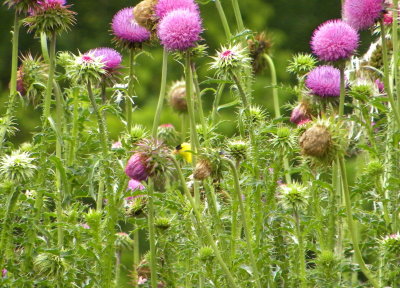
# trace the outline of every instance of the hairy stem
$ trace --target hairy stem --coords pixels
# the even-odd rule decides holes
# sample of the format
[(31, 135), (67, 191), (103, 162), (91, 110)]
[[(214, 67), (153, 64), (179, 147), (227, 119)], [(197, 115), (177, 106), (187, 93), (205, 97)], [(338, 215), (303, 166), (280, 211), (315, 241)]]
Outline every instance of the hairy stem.
[(225, 33), (227, 39), (229, 40), (231, 37), (231, 33), (227, 19), (225, 13), (221, 4), (220, 0), (215, 0), (215, 4), (219, 14)]
[(162, 72), (161, 85), (158, 103), (155, 115), (153, 124), (152, 133), (154, 139), (157, 139), (157, 133), (161, 115), (162, 112), (165, 99), (166, 89), (167, 80), (168, 62), (168, 52), (164, 47), (163, 55)]

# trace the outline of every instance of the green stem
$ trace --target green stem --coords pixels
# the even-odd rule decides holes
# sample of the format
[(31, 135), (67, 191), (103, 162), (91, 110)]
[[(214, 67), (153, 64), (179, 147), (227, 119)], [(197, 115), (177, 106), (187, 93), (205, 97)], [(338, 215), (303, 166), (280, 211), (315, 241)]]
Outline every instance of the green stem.
[[(200, 147), (200, 145), (196, 129), (196, 121), (194, 108), (192, 87), (192, 80), (191, 61), (190, 52), (189, 50), (186, 54), (185, 70), (186, 92), (186, 97), (189, 117), (190, 119), (190, 127), (192, 148), (195, 153), (197, 153), (197, 152)], [(195, 161), (192, 162), (195, 163)]]
[(5, 251), (8, 244), (9, 234), (12, 225), (11, 220), (12, 220), (11, 215), (13, 212), (19, 197), (20, 193), (20, 191), (14, 187), (13, 187), (10, 192), (10, 193), (7, 205), (7, 209), (4, 215), (3, 216), (3, 226), (1, 231), (0, 246), (1, 255), (0, 260), (0, 267), (2, 267), (5, 262), (6, 255)]
[(389, 231), (393, 231), (390, 229), (391, 225), (391, 219), (388, 207), (389, 200), (382, 186), (381, 180), (378, 176), (375, 180), (376, 187), (377, 191), (380, 196), (382, 200), (383, 212), (383, 214), (386, 225), (389, 229)]
[(219, 14), (225, 33), (227, 39), (229, 40), (231, 37), (231, 33), (227, 19), (225, 13), (221, 4), (220, 0), (215, 0), (215, 4)]
[(400, 116), (397, 107), (396, 103), (395, 103), (392, 91), (392, 86), (390, 82), (390, 73), (388, 57), (388, 52), (385, 34), (385, 26), (383, 22), (383, 18), (380, 21), (381, 32), (382, 50), (382, 54), (384, 66), (384, 77), (383, 77), (385, 88), (388, 98), (389, 101), (393, 111), (397, 125), (397, 127), (400, 127)]
[(161, 81), (161, 85), (158, 103), (157, 108), (154, 119), (152, 132), (154, 140), (155, 139), (157, 139), (157, 133), (161, 115), (162, 112), (165, 99), (166, 86), (167, 82), (168, 62), (168, 51), (164, 48), (163, 54), (162, 75)]
[(220, 84), (218, 87), (213, 104), (213, 107), (211, 121), (211, 125), (213, 126), (216, 124), (218, 112), (218, 109), (220, 102), (225, 86), (225, 84)]
[(202, 127), (203, 131), (204, 141), (207, 142), (208, 138), (208, 130), (206, 122), (206, 117), (205, 119), (203, 109), (201, 97), (201, 92), (199, 84), (197, 72), (195, 68), (195, 65), (192, 61), (191, 66), (192, 74), (193, 78), (193, 82), (195, 89), (196, 99), (195, 103), (198, 105), (194, 105), (197, 107), (198, 115), (198, 117), (200, 120)]
[(14, 18), (14, 22), (12, 42), (12, 59), (11, 70), (10, 91), (9, 98), (6, 113), (4, 118), (6, 125), (0, 129), (0, 154), (2, 153), (1, 149), (7, 133), (8, 128), (7, 126), (10, 121), (13, 117), (15, 104), (17, 93), (17, 84), (18, 62), (19, 35), (20, 28), (19, 15), (16, 10)]
[(151, 282), (151, 287), (153, 288), (157, 288), (157, 262), (156, 245), (154, 221), (154, 186), (152, 182), (153, 181), (150, 181), (150, 185), (148, 187), (148, 225), (149, 231), (150, 253), (150, 260)]
[(275, 119), (277, 119), (281, 117), (280, 105), (279, 100), (279, 96), (277, 78), (276, 68), (272, 59), (268, 54), (264, 54), (264, 58), (265, 58), (269, 66), (271, 73), (271, 81), (272, 87), (273, 99), (275, 115)]
[(56, 55), (55, 57), (56, 51), (56, 35), (54, 32), (51, 36), (50, 41), (49, 70), (48, 80), (46, 90), (44, 102), (43, 117), (42, 122), (43, 120), (43, 127), (47, 127), (48, 119), (50, 115), (51, 109), (51, 103), (53, 91), (53, 83), (55, 71), (55, 65), (56, 65), (55, 61)]
[(242, 198), (239, 179), (239, 175), (235, 165), (232, 161), (228, 159), (224, 159), (229, 166), (233, 174), (234, 182), (236, 197), (238, 200), (240, 210), (242, 219), (242, 222), (245, 234), (247, 245), (247, 249), (249, 253), (251, 263), (253, 270), (254, 275), (254, 279), (256, 283), (258, 288), (261, 288), (260, 275), (258, 270), (257, 265), (256, 259), (253, 252), (253, 247), (250, 230), (248, 224), (248, 220), (246, 216), (247, 214), (245, 210)]
[(186, 140), (186, 131), (187, 127), (186, 126), (187, 119), (186, 114), (182, 114), (181, 117), (181, 143), (185, 142)]
[(352, 210), (350, 194), (347, 177), (347, 175), (344, 157), (339, 155), (337, 161), (340, 168), (341, 179), (343, 183), (343, 187), (344, 197), (346, 208), (347, 222), (350, 235), (353, 246), (355, 258), (364, 274), (375, 288), (380, 287), (375, 277), (366, 265), (363, 259), (361, 251), (358, 242), (353, 220)]
[(296, 232), (298, 240), (298, 253), (299, 257), (298, 261), (299, 267), (301, 286), (299, 286), (304, 288), (307, 287), (306, 269), (306, 265), (305, 254), (303, 238), (301, 229), (299, 212), (297, 208), (294, 208), (294, 216), (296, 224)]
[(345, 94), (345, 65), (343, 64), (342, 66), (341, 64), (339, 68), (340, 72), (340, 94), (339, 111), (339, 117), (343, 117), (344, 113)]
[(135, 79), (134, 72), (134, 68), (135, 62), (134, 64), (135, 55), (135, 51), (133, 47), (132, 49), (130, 49), (129, 70), (128, 94), (126, 98), (125, 107), (127, 130), (130, 131), (132, 126), (132, 111), (133, 107), (132, 103), (132, 99), (134, 95), (134, 83)]
[(239, 5), (237, 0), (232, 0), (232, 3), (235, 16), (239, 31), (243, 31), (245, 29), (244, 26), (240, 9)]
[[(399, 95), (400, 91), (400, 83), (398, 66), (399, 60), (399, 47), (398, 38), (399, 40), (398, 33), (398, 15), (399, 17), (398, 9), (393, 9), (392, 35), (393, 47), (393, 61), (394, 65), (393, 78), (395, 79), (396, 89), (396, 94), (395, 92), (397, 103), (397, 111), (400, 111), (400, 99)], [(399, 3), (399, 0), (393, 0), (393, 7), (398, 7)]]
[(73, 102), (73, 113), (71, 138), (71, 142), (69, 148), (68, 162), (68, 166), (72, 166), (74, 164), (76, 157), (77, 146), (79, 129), (79, 94), (80, 89), (78, 88), (73, 88), (72, 92)]
[(222, 269), (230, 285), (229, 288), (238, 288), (232, 275), (222, 257), (218, 247), (214, 239), (209, 230), (204, 224), (202, 220), (202, 217), (193, 198), (190, 193), (187, 187), (186, 182), (179, 164), (173, 156), (171, 159), (175, 167), (177, 172), (183, 189), (186, 196), (189, 201), (195, 216), (197, 223), (194, 223), (194, 226), (202, 230), (197, 232), (200, 234), (204, 234), (209, 246), (211, 246), (214, 251), (216, 258)]
[[(63, 232), (63, 213), (62, 208), (63, 196), (62, 185), (61, 172), (59, 168), (57, 168), (56, 173), (56, 182), (57, 196), (56, 201), (57, 219), (58, 247), (60, 250), (63, 246), (64, 239)], [(59, 134), (62, 135), (63, 121), (64, 116), (61, 90), (59, 88), (55, 80), (54, 83), (56, 99), (56, 126)], [(62, 154), (63, 146), (60, 137), (56, 137), (56, 156), (62, 164), (63, 163)]]
[(48, 49), (47, 36), (43, 31), (40, 36), (40, 41), (42, 53), (44, 59), (46, 63), (50, 63), (50, 58)]

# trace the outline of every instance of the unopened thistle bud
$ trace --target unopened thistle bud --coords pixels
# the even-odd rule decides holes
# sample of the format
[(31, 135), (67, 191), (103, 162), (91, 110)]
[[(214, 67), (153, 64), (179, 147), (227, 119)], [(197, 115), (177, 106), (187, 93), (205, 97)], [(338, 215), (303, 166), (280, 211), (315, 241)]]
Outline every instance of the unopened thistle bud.
[(216, 70), (217, 76), (224, 76), (228, 75), (232, 72), (246, 68), (250, 67), (251, 59), (248, 54), (248, 50), (243, 48), (239, 45), (235, 45), (233, 46), (226, 46), (228, 47), (223, 46), (220, 51), (218, 51), (216, 57), (210, 57), (214, 60), (211, 65), (211, 69)]
[(293, 208), (300, 209), (304, 208), (307, 204), (307, 196), (306, 194), (307, 188), (298, 183), (294, 183), (286, 185), (281, 185), (280, 187), (282, 204), (286, 209)]
[(377, 177), (381, 176), (384, 172), (384, 166), (381, 162), (377, 161), (371, 161), (367, 166), (365, 170), (366, 174), (372, 177)]
[(204, 246), (200, 248), (199, 253), (199, 259), (204, 262), (210, 262), (214, 260), (215, 256), (214, 250), (210, 247), (208, 246)]
[(267, 117), (267, 114), (265, 110), (261, 107), (256, 105), (253, 105), (249, 107), (249, 115), (251, 124), (255, 124), (258, 125), (265, 121)]
[(131, 217), (137, 217), (142, 215), (145, 214), (146, 209), (147, 205), (147, 196), (145, 195), (139, 195), (137, 196), (129, 197), (125, 198), (125, 212), (126, 216)]
[(115, 246), (118, 250), (126, 249), (127, 250), (131, 249), (133, 244), (133, 240), (130, 238), (128, 234), (123, 232), (121, 232), (114, 234), (116, 235)]
[(400, 254), (400, 234), (398, 233), (394, 234), (392, 234), (383, 238), (380, 243), (384, 254), (385, 256), (394, 257), (392, 256), (398, 257)]
[(93, 52), (84, 54), (74, 55), (69, 59), (66, 59), (67, 63), (65, 68), (67, 77), (73, 81), (77, 83), (86, 85), (89, 81), (94, 84), (99, 83), (107, 72), (101, 57), (96, 57)]
[(177, 132), (175, 128), (172, 124), (163, 124), (158, 127), (158, 133), (157, 131), (158, 138), (159, 140), (168, 146), (176, 146), (178, 139), (178, 137)]
[(187, 113), (188, 111), (187, 103), (186, 98), (186, 83), (183, 81), (176, 81), (172, 86), (169, 92), (169, 103), (173, 110), (179, 113)]
[(350, 88), (349, 95), (360, 101), (361, 101), (365, 102), (370, 100), (373, 95), (373, 91), (371, 86), (370, 85), (362, 84), (360, 85), (355, 85)]
[(231, 157), (232, 156), (236, 161), (242, 161), (246, 159), (247, 157), (249, 145), (248, 143), (242, 140), (233, 140), (229, 142), (226, 144), (227, 151)]
[(287, 68), (288, 72), (295, 74), (298, 78), (302, 77), (315, 68), (317, 61), (315, 57), (313, 55), (300, 53), (300, 54), (295, 55)]
[(47, 78), (48, 66), (43, 62), (41, 58), (35, 58), (30, 53), (25, 56), (21, 57), (22, 64), (20, 66), (17, 73), (17, 90), (21, 95), (25, 97), (34, 105), (38, 105), (41, 97), (42, 92), (45, 90)]
[(39, 6), (40, 5), (38, 0), (8, 0), (4, 1), (5, 6), (6, 4), (9, 8), (13, 8), (20, 14), (26, 14), (37, 9)]
[(87, 225), (93, 229), (95, 231), (99, 231), (101, 225), (102, 219), (102, 213), (96, 210), (90, 209), (85, 216), (85, 218)]
[(160, 217), (155, 219), (155, 224), (154, 224), (157, 229), (165, 231), (171, 227), (171, 219), (164, 217)]
[(16, 150), (11, 153), (11, 155), (7, 155), (3, 156), (0, 160), (0, 177), (4, 180), (19, 182), (24, 181), (31, 179), (34, 175), (37, 167), (33, 163), (35, 159), (30, 157), (30, 153), (26, 152), (21, 152), (20, 150)]

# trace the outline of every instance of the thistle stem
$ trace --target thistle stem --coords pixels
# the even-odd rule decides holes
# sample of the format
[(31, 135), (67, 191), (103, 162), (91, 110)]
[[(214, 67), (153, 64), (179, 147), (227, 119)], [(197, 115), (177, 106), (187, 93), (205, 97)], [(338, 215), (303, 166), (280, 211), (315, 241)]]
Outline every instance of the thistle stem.
[(275, 119), (277, 119), (281, 117), (280, 105), (279, 100), (279, 96), (277, 78), (276, 68), (272, 59), (268, 54), (264, 54), (264, 58), (265, 58), (269, 66), (271, 73), (271, 81), (272, 87), (273, 99), (275, 115)]
[(224, 273), (229, 284), (229, 288), (238, 288), (232, 275), (222, 257), (218, 247), (209, 230), (204, 224), (202, 220), (202, 217), (193, 198), (190, 193), (187, 187), (186, 182), (179, 164), (175, 158), (171, 156), (171, 159), (175, 167), (179, 177), (179, 181), (180, 181), (183, 189), (186, 196), (189, 201), (195, 216), (197, 223), (194, 223), (194, 226), (198, 229), (202, 229), (197, 233), (205, 235), (206, 239), (208, 243), (207, 244), (211, 246), (214, 251), (216, 258), (222, 269)]
[(208, 132), (207, 128), (206, 119), (204, 116), (203, 108), (202, 104), (201, 95), (201, 91), (198, 79), (198, 76), (196, 71), (194, 62), (192, 62), (191, 65), (192, 74), (193, 78), (193, 82), (195, 89), (196, 101), (195, 101), (197, 105), (195, 105), (197, 108), (198, 113), (198, 117), (200, 120), (202, 127), (203, 131), (204, 141), (207, 141), (208, 137)]
[(304, 246), (303, 237), (301, 229), (300, 221), (300, 217), (299, 213), (298, 208), (294, 207), (294, 216), (296, 224), (296, 232), (298, 240), (298, 253), (299, 257), (298, 261), (299, 267), (301, 286), (299, 287), (305, 288), (307, 287), (306, 270), (306, 264)]
[[(188, 112), (190, 119), (191, 140), (192, 144), (192, 148), (195, 153), (197, 152), (200, 147), (200, 145), (196, 129), (196, 121), (194, 107), (193, 98), (192, 100), (193, 94), (192, 87), (192, 81), (191, 60), (190, 53), (189, 50), (186, 54), (185, 76), (186, 86), (186, 98), (188, 110)], [(195, 161), (192, 162), (195, 163)]]
[(56, 63), (55, 64), (56, 44), (56, 34), (53, 32), (50, 39), (50, 44), (49, 65), (49, 72), (48, 79), (45, 96), (44, 102), (43, 119), (42, 118), (44, 128), (47, 127), (48, 123), (48, 117), (50, 116), (51, 108), (51, 103), (53, 91), (53, 83), (55, 71), (55, 67)]
[(358, 243), (357, 236), (357, 232), (354, 226), (352, 211), (350, 193), (348, 184), (346, 168), (344, 158), (343, 156), (338, 156), (337, 162), (340, 169), (341, 178), (343, 183), (343, 191), (346, 209), (347, 221), (348, 227), (352, 242), (356, 260), (360, 266), (361, 270), (368, 279), (372, 285), (376, 288), (380, 287), (375, 277), (372, 273), (367, 267), (363, 259), (361, 251)]
[[(398, 16), (399, 16), (398, 9), (393, 9), (392, 35), (393, 47), (393, 62), (394, 66), (393, 73), (393, 78), (395, 79), (396, 89), (396, 94), (395, 92), (397, 103), (397, 111), (400, 111), (400, 99), (399, 95), (400, 91), (400, 85), (399, 70), (398, 66), (399, 60), (399, 47), (398, 38), (399, 40), (398, 31), (398, 23), (399, 25)], [(399, 0), (393, 0), (393, 7), (398, 7), (399, 3)]]
[(133, 47), (132, 49), (130, 49), (129, 69), (129, 73), (128, 94), (125, 103), (127, 130), (130, 131), (132, 126), (132, 108), (133, 110), (132, 100), (134, 92), (134, 83), (135, 79), (134, 72), (134, 68), (135, 62), (134, 64), (135, 56), (135, 51)]
[(10, 87), (10, 91), (8, 103), (6, 113), (4, 119), (5, 124), (0, 130), (0, 152), (4, 142), (7, 132), (7, 126), (12, 118), (14, 113), (15, 102), (17, 93), (17, 84), (18, 62), (19, 35), (20, 28), (19, 15), (16, 10), (14, 18), (13, 30), (12, 45), (12, 59)]
[(386, 40), (385, 26), (383, 22), (383, 18), (380, 21), (381, 32), (382, 50), (382, 55), (384, 66), (384, 79), (385, 90), (387, 94), (388, 98), (389, 101), (394, 114), (397, 125), (397, 127), (400, 127), (400, 116), (393, 95), (392, 90), (392, 86), (390, 82), (390, 73), (388, 57), (388, 52)]
[(247, 248), (249, 253), (251, 263), (253, 270), (254, 275), (254, 279), (258, 288), (261, 288), (260, 276), (258, 271), (256, 259), (254, 255), (253, 249), (253, 245), (250, 230), (248, 224), (247, 214), (245, 210), (242, 198), (240, 186), (239, 177), (238, 171), (235, 165), (232, 161), (228, 159), (224, 159), (229, 166), (233, 174), (234, 182), (236, 197), (238, 201), (242, 219), (242, 222), (245, 234), (247, 244)]
[(242, 17), (238, 1), (236, 0), (232, 0), (232, 3), (235, 16), (239, 31), (243, 31), (245, 29), (244, 26)]
[(157, 261), (156, 246), (154, 220), (154, 186), (151, 180), (148, 189), (148, 223), (149, 231), (150, 253), (150, 259), (151, 281), (151, 287), (153, 288), (157, 288), (157, 266), (156, 259)]
[(345, 65), (343, 64), (344, 65), (340, 65), (339, 69), (340, 71), (340, 92), (339, 113), (339, 117), (343, 117), (344, 113), (345, 94), (345, 70)]
[(218, 113), (218, 107), (220, 103), (221, 99), (225, 86), (225, 84), (220, 84), (218, 87), (213, 104), (213, 107), (211, 121), (212, 126), (216, 124), (217, 117)]
[(50, 63), (49, 51), (48, 50), (47, 36), (43, 31), (40, 36), (40, 40), (42, 53), (44, 59), (46, 63)]
[(154, 139), (157, 139), (157, 133), (161, 115), (162, 112), (165, 99), (166, 89), (167, 80), (168, 62), (168, 52), (164, 47), (163, 55), (162, 72), (161, 85), (158, 103), (154, 119), (152, 133)]
[(231, 33), (227, 19), (225, 13), (221, 4), (220, 0), (215, 0), (215, 4), (218, 12), (221, 19), (222, 24), (225, 32), (226, 38), (229, 40), (231, 37)]

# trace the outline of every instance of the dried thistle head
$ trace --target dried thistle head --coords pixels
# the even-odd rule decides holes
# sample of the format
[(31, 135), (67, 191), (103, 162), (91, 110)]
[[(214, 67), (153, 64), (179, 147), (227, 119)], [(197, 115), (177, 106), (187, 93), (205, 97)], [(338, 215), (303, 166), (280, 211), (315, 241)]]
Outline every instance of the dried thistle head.
[(212, 170), (212, 165), (208, 158), (201, 158), (196, 164), (196, 166), (193, 175), (194, 179), (199, 180), (204, 180), (209, 177), (210, 177), (213, 171)]
[(264, 54), (268, 54), (270, 49), (272, 46), (272, 42), (269, 38), (265, 32), (262, 32), (257, 34), (246, 42), (248, 42), (248, 48), (250, 52), (250, 56), (252, 60), (252, 65), (254, 73), (259, 73), (263, 71), (267, 65), (266, 58), (265, 60)]
[(154, 32), (158, 20), (155, 14), (155, 8), (157, 4), (158, 0), (143, 0), (136, 5), (133, 10), (135, 20), (140, 26), (144, 27), (148, 30)]
[(169, 91), (168, 95), (169, 103), (173, 110), (179, 113), (187, 113), (188, 111), (187, 103), (186, 98), (186, 85), (185, 81), (178, 81), (174, 83), (173, 84)]

